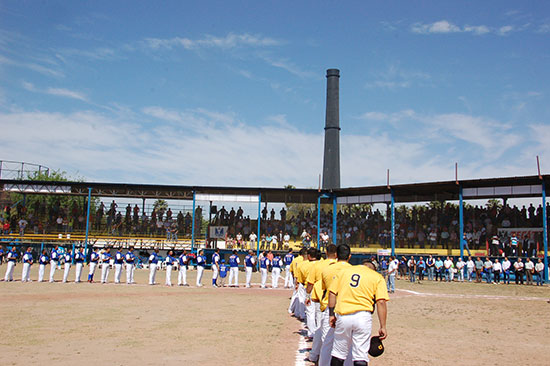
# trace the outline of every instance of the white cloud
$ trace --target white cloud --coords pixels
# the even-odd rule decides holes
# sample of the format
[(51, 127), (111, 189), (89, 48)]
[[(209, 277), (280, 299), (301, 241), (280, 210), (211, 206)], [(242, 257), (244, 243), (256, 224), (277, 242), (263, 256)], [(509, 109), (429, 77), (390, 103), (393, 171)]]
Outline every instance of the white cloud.
[(247, 33), (241, 34), (230, 33), (225, 36), (219, 37), (208, 35), (200, 39), (195, 39), (176, 37), (164, 39), (158, 38), (147, 38), (143, 41), (147, 46), (154, 49), (158, 49), (162, 48), (171, 49), (175, 47), (182, 47), (188, 50), (202, 48), (215, 48), (228, 49), (245, 46), (256, 47), (278, 46), (285, 43), (279, 40), (259, 35), (252, 35)]
[(405, 70), (395, 65), (390, 65), (387, 70), (376, 74), (375, 76), (375, 80), (369, 81), (365, 84), (365, 87), (371, 89), (376, 88), (392, 90), (403, 88), (408, 88), (414, 85), (422, 85), (432, 77), (429, 74), (424, 72), (411, 71)]
[(274, 67), (282, 69), (287, 71), (292, 74), (301, 78), (311, 78), (319, 76), (312, 71), (304, 70), (293, 63), (289, 60), (285, 58), (276, 58), (266, 55), (262, 55), (262, 59), (270, 65)]
[(427, 24), (418, 23), (412, 24), (411, 30), (415, 33), (423, 34), (436, 33), (451, 33), (462, 32), (461, 28), (451, 23), (446, 20), (441, 20), (436, 22)]
[(503, 26), (498, 29), (497, 34), (502, 35), (506, 35), (513, 31), (514, 29), (514, 27), (509, 25), (505, 26)]
[[(410, 28), (413, 33), (422, 34), (439, 34), (462, 33), (468, 33), (476, 35), (482, 35), (490, 33), (502, 36), (509, 34), (510, 32), (518, 30), (517, 28), (511, 25), (506, 25), (495, 28), (485, 25), (457, 25), (446, 20), (441, 20), (433, 23), (414, 23)], [(528, 28), (529, 24), (526, 24), (519, 28), (522, 30)]]
[(52, 95), (70, 98), (80, 100), (86, 102), (88, 102), (88, 98), (82, 93), (75, 91), (67, 89), (61, 88), (49, 88), (47, 89), (46, 89), (45, 93)]
[[(292, 127), (293, 123), (283, 114), (264, 117), (266, 125), (250, 125), (240, 121), (236, 114), (202, 109), (177, 111), (156, 107), (146, 107), (141, 115), (122, 115), (85, 111), (73, 113), (23, 112), (0, 113), (0, 123), (6, 132), (0, 138), (0, 156), (10, 160), (34, 162), (70, 172), (79, 172), (89, 180), (173, 184), (267, 186), (281, 187), (289, 183), (299, 187), (315, 187), (322, 168), (323, 135), (320, 127), (318, 133), (307, 133)], [(370, 112), (363, 116), (372, 120), (405, 121), (409, 119), (414, 120), (418, 135), (412, 136), (406, 133), (373, 133), (361, 135), (341, 135), (342, 186), (359, 186), (384, 184), (386, 169), (391, 169), (392, 183), (406, 183), (435, 180), (452, 179), (454, 162), (465, 158), (460, 150), (473, 150), (470, 160), (461, 161), (461, 178), (474, 178), (525, 174), (529, 171), (525, 166), (528, 158), (521, 155), (497, 164), (499, 153), (518, 144), (506, 124), (484, 118), (458, 114), (422, 115), (410, 110), (392, 113)], [(550, 135), (550, 126), (531, 126), (535, 139), (531, 147), (546, 146)], [(433, 150), (433, 144), (447, 139), (452, 148)], [(550, 159), (550, 147), (537, 154)], [(437, 131), (432, 137), (429, 130)]]

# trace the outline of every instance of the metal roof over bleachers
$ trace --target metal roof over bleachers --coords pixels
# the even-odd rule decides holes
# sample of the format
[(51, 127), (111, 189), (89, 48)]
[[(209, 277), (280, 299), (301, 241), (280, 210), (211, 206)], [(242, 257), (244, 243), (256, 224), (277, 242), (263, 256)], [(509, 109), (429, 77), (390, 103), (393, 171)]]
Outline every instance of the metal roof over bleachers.
[(246, 201), (248, 196), (257, 202), (257, 198), (260, 193), (262, 202), (283, 203), (317, 203), (319, 195), (338, 196), (338, 204), (369, 203), (382, 203), (390, 201), (392, 189), (396, 202), (413, 202), (444, 201), (458, 200), (460, 186), (463, 190), (464, 199), (516, 198), (527, 197), (539, 197), (542, 193), (542, 185), (544, 181), (547, 194), (550, 183), (550, 175), (528, 176), (433, 182), (363, 187), (354, 187), (338, 189), (333, 191), (304, 188), (235, 187), (138, 184), (89, 182), (38, 181), (24, 180), (0, 179), (0, 186), (3, 191), (30, 194), (54, 194), (86, 196), (90, 187), (92, 196), (160, 199), (193, 200), (193, 193), (205, 200), (239, 200)]

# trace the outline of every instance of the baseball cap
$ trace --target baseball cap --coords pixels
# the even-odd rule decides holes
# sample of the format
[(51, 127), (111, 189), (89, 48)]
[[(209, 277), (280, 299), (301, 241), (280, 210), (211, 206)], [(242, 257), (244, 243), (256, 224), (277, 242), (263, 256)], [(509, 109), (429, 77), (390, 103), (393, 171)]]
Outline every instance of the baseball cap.
[(384, 347), (381, 340), (379, 336), (373, 336), (375, 337), (371, 337), (370, 347), (368, 352), (370, 356), (375, 357), (377, 357), (381, 355), (384, 351)]

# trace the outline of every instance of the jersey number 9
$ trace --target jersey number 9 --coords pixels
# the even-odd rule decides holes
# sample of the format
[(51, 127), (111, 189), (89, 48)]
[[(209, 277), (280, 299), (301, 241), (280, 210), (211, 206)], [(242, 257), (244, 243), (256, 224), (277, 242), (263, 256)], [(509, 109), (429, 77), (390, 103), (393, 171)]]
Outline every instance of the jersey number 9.
[(351, 279), (350, 286), (354, 288), (358, 286), (359, 284), (360, 279), (360, 275), (358, 274), (353, 274), (351, 277)]

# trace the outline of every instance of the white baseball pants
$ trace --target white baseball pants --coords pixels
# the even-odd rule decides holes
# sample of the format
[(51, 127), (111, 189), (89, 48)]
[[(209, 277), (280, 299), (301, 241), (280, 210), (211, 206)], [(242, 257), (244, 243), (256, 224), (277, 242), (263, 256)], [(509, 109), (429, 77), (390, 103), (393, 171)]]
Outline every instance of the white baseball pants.
[(64, 265), (64, 271), (63, 278), (63, 282), (66, 283), (69, 275), (70, 267), (71, 269), (71, 264), (70, 262), (66, 262)]
[(277, 288), (280, 275), (281, 269), (277, 267), (274, 267), (272, 270), (272, 288)]
[(120, 282), (122, 270), (122, 264), (120, 263), (116, 263), (114, 264), (115, 270), (115, 274), (114, 283), (119, 284)]
[(81, 282), (81, 275), (83, 267), (83, 263), (79, 262), (80, 263), (76, 263), (75, 270), (76, 268), (75, 277), (75, 283), (77, 283)]
[(246, 287), (251, 287), (251, 282), (252, 272), (253, 268), (251, 267), (245, 267), (246, 275)]
[(105, 263), (102, 263), (101, 279), (101, 283), (107, 283), (110, 269), (110, 266), (108, 262), (103, 262)]
[(261, 278), (261, 288), (265, 288), (265, 286), (267, 278), (267, 269), (265, 268), (260, 268)]
[(134, 283), (134, 278), (135, 266), (132, 264), (134, 263), (126, 263), (126, 280), (127, 284), (131, 284)]
[(166, 274), (165, 285), (170, 286), (172, 286), (171, 279), (172, 265), (167, 265), (166, 268)]
[(197, 271), (196, 286), (198, 287), (202, 286), (202, 278), (204, 270), (204, 267), (201, 266), (197, 266)]
[(151, 263), (150, 265), (149, 282), (150, 285), (154, 285), (155, 283), (156, 272), (157, 268), (157, 264)]
[(187, 285), (187, 269), (185, 265), (180, 265), (178, 277), (178, 285)]
[(44, 278), (45, 268), (45, 264), (40, 264), (39, 267), (38, 282), (42, 282)]
[(233, 286), (238, 286), (238, 267), (232, 267), (230, 268), (229, 279), (229, 283), (228, 281), (229, 286), (235, 285)]
[(372, 313), (365, 311), (362, 311), (351, 314), (343, 315), (337, 315), (336, 325), (334, 332), (334, 339), (331, 356), (346, 360), (351, 347), (352, 361), (369, 361), (368, 352), (370, 345), (370, 341), (372, 325)]
[[(31, 264), (27, 263), (23, 263), (22, 276), (22, 282), (30, 282), (30, 272)], [(10, 271), (9, 277), (10, 278), (5, 281), (12, 281), (13, 279), (13, 269), (15, 266), (15, 262), (8, 262), (8, 269), (6, 273), (6, 277), (8, 277), (8, 271)], [(10, 269), (10, 264), (12, 265)]]
[(50, 271), (49, 282), (54, 282), (54, 278), (55, 272), (57, 268), (58, 262), (53, 260), (50, 262), (51, 268), (50, 266)]
[(288, 288), (292, 287), (293, 283), (292, 277), (292, 273), (290, 271), (290, 265), (286, 265), (285, 268), (285, 282), (284, 286), (285, 288), (289, 287)]
[(13, 281), (13, 270), (14, 272), (15, 262), (13, 261), (8, 261), (4, 280), (7, 282), (8, 281)]

